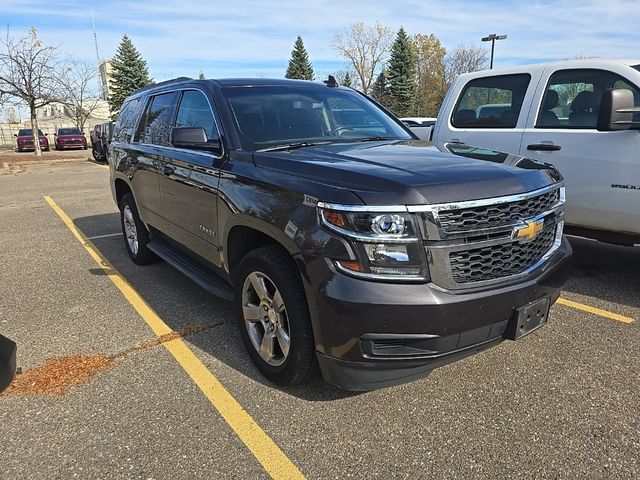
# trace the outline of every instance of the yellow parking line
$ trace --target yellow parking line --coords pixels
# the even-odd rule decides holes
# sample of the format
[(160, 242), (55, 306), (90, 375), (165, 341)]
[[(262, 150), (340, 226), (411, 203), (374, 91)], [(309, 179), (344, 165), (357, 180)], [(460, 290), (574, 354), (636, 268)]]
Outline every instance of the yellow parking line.
[(557, 303), (576, 309), (594, 314), (603, 317), (629, 324), (634, 322), (633, 318), (628, 317), (615, 313), (595, 307), (576, 302), (563, 298), (558, 298)]
[[(272, 478), (277, 479), (305, 479), (303, 475), (295, 465), (243, 408), (211, 372), (204, 365), (182, 339), (178, 338), (163, 344), (187, 373)], [(173, 332), (170, 328), (90, 241), (75, 225), (71, 219), (48, 195), (45, 199), (94, 260), (104, 271), (124, 296), (157, 336)]]

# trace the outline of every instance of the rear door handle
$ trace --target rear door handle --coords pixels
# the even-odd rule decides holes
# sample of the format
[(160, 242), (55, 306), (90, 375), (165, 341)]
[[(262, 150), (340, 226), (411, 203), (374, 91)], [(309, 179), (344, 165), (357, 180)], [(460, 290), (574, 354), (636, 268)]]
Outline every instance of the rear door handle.
[(167, 176), (171, 176), (175, 171), (175, 168), (171, 166), (167, 165), (166, 164), (163, 168), (163, 174)]
[(552, 144), (538, 143), (540, 144), (531, 144), (527, 146), (527, 150), (540, 151), (557, 151), (561, 150), (561, 146)]

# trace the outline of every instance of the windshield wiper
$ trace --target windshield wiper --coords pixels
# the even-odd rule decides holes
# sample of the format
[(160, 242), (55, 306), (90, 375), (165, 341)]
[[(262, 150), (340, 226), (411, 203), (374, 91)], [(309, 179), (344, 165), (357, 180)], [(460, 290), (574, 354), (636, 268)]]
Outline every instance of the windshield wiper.
[(402, 140), (400, 139), (395, 137), (383, 136), (370, 136), (368, 137), (357, 138), (353, 140), (355, 140), (361, 142), (377, 141), (392, 140)]
[(292, 143), (270, 147), (268, 147), (257, 150), (259, 152), (281, 151), (286, 150), (293, 150), (305, 147), (317, 146), (322, 145), (326, 145), (334, 142), (324, 141), (321, 142), (300, 142)]

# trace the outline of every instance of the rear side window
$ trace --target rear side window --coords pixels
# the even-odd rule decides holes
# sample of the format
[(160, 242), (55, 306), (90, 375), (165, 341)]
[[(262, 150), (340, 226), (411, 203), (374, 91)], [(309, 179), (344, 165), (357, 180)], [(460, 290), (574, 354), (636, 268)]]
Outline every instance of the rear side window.
[(175, 127), (199, 127), (204, 128), (208, 139), (216, 139), (220, 137), (218, 133), (211, 108), (207, 99), (203, 93), (197, 90), (188, 90), (183, 93), (176, 119)]
[[(117, 122), (116, 122), (113, 136), (115, 141), (125, 142), (129, 142), (131, 141), (137, 118), (140, 102), (137, 98), (124, 103), (120, 111)], [(101, 125), (96, 125), (96, 132), (100, 132), (99, 127)]]
[(635, 106), (640, 105), (640, 90), (622, 77), (610, 71), (594, 69), (570, 69), (566, 70), (560, 70), (552, 74), (548, 82), (538, 115), (536, 124), (536, 128), (589, 129), (595, 129), (602, 95), (605, 90), (622, 88), (631, 90), (634, 94)]
[(176, 95), (176, 91), (164, 94), (156, 95), (150, 98), (147, 108), (140, 122), (136, 135), (135, 140), (141, 143), (165, 146), (169, 146), (170, 133), (172, 116), (174, 110)]
[(513, 74), (480, 78), (472, 80), (465, 85), (452, 116), (451, 122), (454, 127), (461, 128), (515, 128), (522, 106), (523, 101), (531, 78), (529, 74)]

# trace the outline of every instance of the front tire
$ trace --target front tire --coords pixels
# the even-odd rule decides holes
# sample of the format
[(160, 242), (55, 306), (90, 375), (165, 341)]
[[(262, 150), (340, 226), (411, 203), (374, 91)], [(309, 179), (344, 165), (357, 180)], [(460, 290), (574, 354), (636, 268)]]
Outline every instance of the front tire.
[(299, 274), (292, 258), (278, 246), (267, 246), (252, 251), (244, 257), (239, 266), (235, 292), (236, 317), (243, 341), (252, 360), (262, 374), (275, 383), (281, 385), (291, 385), (303, 383), (311, 378), (317, 370), (317, 363), (309, 310)]
[(140, 218), (134, 198), (131, 193), (127, 193), (122, 198), (120, 202), (121, 220), (121, 224), (127, 251), (131, 259), (138, 265), (144, 265), (155, 262), (156, 256), (147, 248), (149, 241), (149, 233)]

